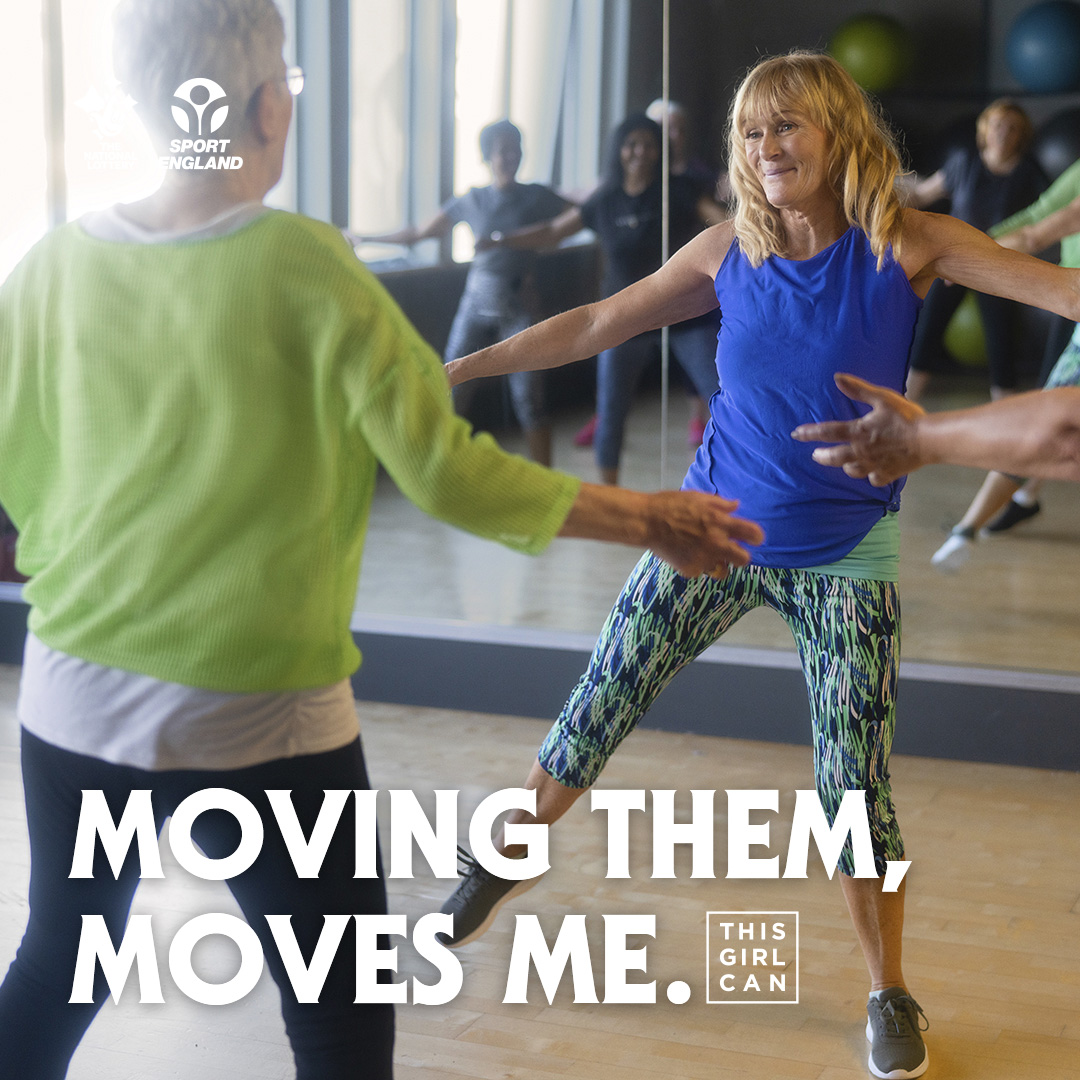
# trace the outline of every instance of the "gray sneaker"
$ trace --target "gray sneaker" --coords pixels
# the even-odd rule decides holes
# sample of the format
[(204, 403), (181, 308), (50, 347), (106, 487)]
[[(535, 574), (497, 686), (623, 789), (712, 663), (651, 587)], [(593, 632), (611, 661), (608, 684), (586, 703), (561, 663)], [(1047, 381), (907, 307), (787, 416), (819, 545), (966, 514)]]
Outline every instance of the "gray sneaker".
[(458, 854), (462, 878), (456, 890), (442, 906), (441, 912), (454, 915), (454, 930), (452, 935), (441, 933), (436, 935), (437, 940), (447, 947), (458, 948), (481, 936), (488, 929), (502, 905), (533, 887), (539, 878), (517, 881), (496, 876), (481, 866), (467, 850), (459, 847)]
[(929, 1025), (920, 1026), (920, 1017), (925, 1021), (925, 1015), (915, 1000), (900, 987), (886, 989), (881, 998), (871, 998), (867, 1005), (868, 1017), (866, 1036), (872, 1045), (867, 1065), (872, 1074), (884, 1080), (908, 1080), (922, 1075), (928, 1067), (929, 1057), (921, 1034)]

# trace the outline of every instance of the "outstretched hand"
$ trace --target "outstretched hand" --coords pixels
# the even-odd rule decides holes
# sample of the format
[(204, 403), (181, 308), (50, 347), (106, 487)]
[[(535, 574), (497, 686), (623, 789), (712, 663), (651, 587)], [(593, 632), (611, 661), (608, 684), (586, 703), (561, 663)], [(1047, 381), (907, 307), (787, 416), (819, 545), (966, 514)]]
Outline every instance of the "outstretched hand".
[(751, 558), (744, 545), (759, 545), (765, 537), (756, 523), (733, 516), (738, 503), (712, 494), (693, 491), (664, 491), (645, 493), (612, 486), (583, 483), (558, 535), (625, 543), (637, 547), (647, 547), (684, 577), (694, 577), (706, 574), (718, 579), (725, 578), (730, 567), (746, 565)]
[(701, 492), (683, 491), (663, 491), (649, 495), (648, 547), (685, 578), (706, 574), (719, 580), (727, 576), (730, 566), (745, 566), (751, 559), (744, 545), (759, 545), (765, 536), (756, 523), (734, 516), (737, 502)]
[(859, 419), (851, 421), (832, 421), (802, 425), (792, 432), (792, 437), (800, 441), (834, 442), (841, 445), (817, 448), (812, 454), (820, 464), (842, 467), (847, 475), (857, 478), (868, 478), (872, 485), (882, 487), (926, 463), (920, 456), (917, 433), (917, 421), (925, 412), (920, 407), (894, 391), (865, 381), (852, 375), (837, 373), (834, 380), (844, 394), (852, 399), (872, 406), (871, 411)]

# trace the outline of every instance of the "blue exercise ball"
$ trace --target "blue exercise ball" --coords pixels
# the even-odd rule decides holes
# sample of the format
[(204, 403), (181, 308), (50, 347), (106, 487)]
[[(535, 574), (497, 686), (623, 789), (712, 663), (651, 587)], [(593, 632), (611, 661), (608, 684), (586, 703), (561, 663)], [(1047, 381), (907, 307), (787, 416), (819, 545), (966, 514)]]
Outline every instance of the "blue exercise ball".
[(851, 17), (837, 29), (829, 42), (828, 51), (864, 90), (874, 93), (884, 92), (892, 88), (904, 78), (910, 69), (914, 53), (913, 43), (909, 33), (896, 19), (884, 14), (868, 13)]
[(1026, 9), (1013, 22), (1006, 43), (1006, 58), (1011, 73), (1026, 90), (1037, 92), (1064, 92), (1080, 88), (1080, 5), (1069, 0), (1049, 0)]

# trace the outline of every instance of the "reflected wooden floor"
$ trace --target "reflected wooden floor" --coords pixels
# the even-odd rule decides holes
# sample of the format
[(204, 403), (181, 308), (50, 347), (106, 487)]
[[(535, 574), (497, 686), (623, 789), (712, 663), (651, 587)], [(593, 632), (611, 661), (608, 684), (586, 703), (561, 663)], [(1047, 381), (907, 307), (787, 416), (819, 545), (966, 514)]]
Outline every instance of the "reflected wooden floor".
[[(863, 1026), (866, 974), (836, 885), (813, 862), (808, 880), (692, 880), (687, 859), (676, 862), (676, 880), (651, 880), (649, 834), (642, 820), (631, 828), (631, 881), (606, 880), (604, 819), (581, 802), (552, 834), (552, 872), (503, 912), (485, 938), (460, 951), (465, 985), (452, 1003), (399, 1008), (397, 1080), (544, 1080), (587, 1076), (596, 1080), (858, 1080), (866, 1077)], [(893, 782), (910, 858), (905, 964), (908, 982), (930, 1019), (931, 1080), (1080, 1080), (1080, 775), (895, 757)], [(265, 977), (253, 993), (235, 1006), (212, 1008), (185, 1003), (165, 979), (165, 1006), (107, 1005), (78, 1052), (68, 1080), (285, 1080), (292, 1075), (274, 990)], [(519, 782), (547, 725), (540, 721), (364, 704), (358, 711), (374, 786), (412, 789), (430, 806), (433, 789), (460, 789), (459, 830), (464, 836), (473, 807), (490, 791)], [(657, 938), (631, 942), (647, 945), (647, 974), (631, 973), (631, 981), (658, 980), (657, 1005), (574, 1005), (569, 986), (560, 987), (550, 1005), (534, 977), (525, 1005), (503, 1005), (515, 913), (537, 912), (550, 939), (566, 913), (585, 914), (600, 984), (603, 914), (656, 914)], [(717, 789), (717, 866), (726, 865), (724, 789), (777, 788), (782, 809), (772, 823), (772, 853), (784, 853), (795, 789), (811, 786), (805, 749), (640, 730), (616, 756), (601, 781), (609, 788)], [(796, 1005), (706, 1005), (704, 915), (708, 911), (798, 911), (801, 943), (800, 1003)], [(0, 971), (12, 955), (26, 916), (27, 859), (13, 714), (17, 669), (2, 668), (0, 680)], [(166, 865), (166, 881), (142, 883), (136, 909), (154, 912), (159, 943), (195, 913), (235, 910), (223, 885), (190, 880), (175, 865)], [(391, 908), (413, 919), (440, 906), (448, 886), (421, 872), (416, 879), (391, 881)], [(402, 944), (399, 973), (434, 982), (432, 969)], [(692, 998), (681, 1007), (666, 1002), (662, 989), (674, 978), (689, 982)], [(236, 960), (209, 957), (206, 978), (225, 979)]]
[[(970, 501), (982, 479), (981, 472), (940, 466), (913, 475), (903, 495), (901, 580), (905, 659), (1053, 671), (1080, 671), (1080, 486), (1054, 482), (1044, 487), (1042, 515), (1012, 532), (978, 544), (970, 565), (947, 578), (931, 568), (928, 560)], [(357, 607), (366, 614), (396, 615), (596, 633), (638, 555), (630, 549), (559, 539), (538, 559), (521, 556), (463, 534), (421, 515), (383, 476), (374, 506)], [(631, 418), (624, 458), (624, 482), (641, 490), (660, 487), (658, 399), (643, 397)], [(788, 628), (772, 612), (758, 611), (745, 618), (725, 637), (725, 643), (790, 649)], [(672, 394), (666, 486), (677, 487), (692, 456), (686, 445), (687, 402), (682, 394)], [(556, 434), (556, 465), (589, 480), (597, 479), (590, 450), (573, 447), (572, 435), (585, 413), (561, 417)], [(932, 409), (975, 403), (978, 392), (962, 386), (927, 402)], [(500, 435), (509, 449), (521, 450), (520, 439)]]

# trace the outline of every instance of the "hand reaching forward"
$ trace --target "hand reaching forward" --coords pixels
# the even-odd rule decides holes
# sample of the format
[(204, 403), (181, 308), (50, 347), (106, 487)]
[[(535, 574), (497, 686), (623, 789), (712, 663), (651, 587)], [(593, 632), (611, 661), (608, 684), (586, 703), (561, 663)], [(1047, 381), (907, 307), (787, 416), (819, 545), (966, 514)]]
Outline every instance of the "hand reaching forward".
[(855, 421), (832, 421), (802, 425), (792, 432), (792, 437), (800, 441), (836, 442), (841, 445), (817, 448), (813, 453), (814, 459), (822, 464), (841, 467), (851, 477), (868, 479), (873, 486), (882, 487), (926, 463), (920, 456), (917, 421), (925, 411), (898, 393), (847, 374), (836, 374), (835, 383), (848, 398), (873, 406), (869, 413)]
[(757, 545), (764, 539), (758, 524), (733, 516), (737, 502), (701, 492), (664, 491), (648, 494), (615, 487), (583, 484), (560, 532), (562, 536), (613, 541), (649, 548), (683, 576), (692, 577), (707, 574), (718, 579), (725, 577), (731, 565), (746, 565), (751, 558), (744, 545)]
[(649, 496), (654, 517), (647, 544), (654, 553), (686, 578), (706, 574), (719, 580), (727, 576), (730, 566), (742, 566), (750, 562), (750, 554), (743, 545), (758, 545), (764, 540), (763, 530), (756, 523), (733, 516), (738, 502), (701, 492), (683, 491), (663, 491)]

